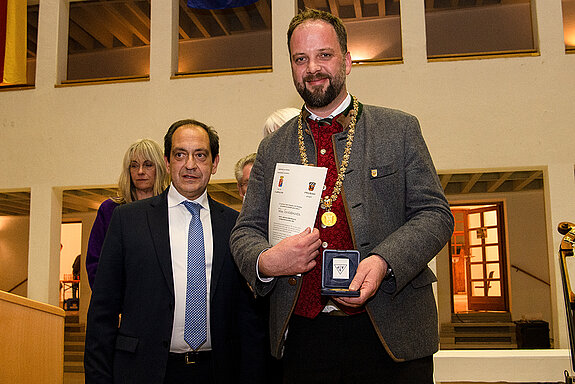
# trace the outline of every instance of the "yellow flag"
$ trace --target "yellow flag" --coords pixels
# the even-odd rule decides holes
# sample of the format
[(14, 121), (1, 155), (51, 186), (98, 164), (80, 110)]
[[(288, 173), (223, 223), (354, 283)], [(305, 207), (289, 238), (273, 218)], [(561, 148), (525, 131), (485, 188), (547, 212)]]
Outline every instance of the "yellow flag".
[(7, 0), (7, 7), (6, 41), (5, 50), (5, 56), (4, 69), (2, 81), (2, 85), (15, 84), (26, 84), (27, 80), (26, 72), (27, 34), (27, 1), (23, 0)]

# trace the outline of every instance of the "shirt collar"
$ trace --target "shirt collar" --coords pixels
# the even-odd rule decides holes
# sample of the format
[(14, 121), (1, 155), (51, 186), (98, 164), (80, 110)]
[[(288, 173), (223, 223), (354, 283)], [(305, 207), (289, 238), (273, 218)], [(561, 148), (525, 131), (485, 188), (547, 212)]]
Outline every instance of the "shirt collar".
[[(179, 193), (171, 182), (168, 192), (167, 197), (168, 207), (174, 207), (180, 204), (184, 201), (190, 201), (188, 199)], [(209, 205), (207, 192), (207, 188), (197, 199), (191, 201), (200, 204), (203, 209), (207, 209), (209, 212)]]
[[(343, 112), (350, 105), (351, 101), (351, 96), (348, 91), (346, 98), (342, 101), (342, 102), (330, 115), (326, 117), (331, 119)], [(323, 118), (321, 118), (312, 112), (305, 105), (305, 108), (310, 114), (309, 118), (312, 120), (319, 120)]]

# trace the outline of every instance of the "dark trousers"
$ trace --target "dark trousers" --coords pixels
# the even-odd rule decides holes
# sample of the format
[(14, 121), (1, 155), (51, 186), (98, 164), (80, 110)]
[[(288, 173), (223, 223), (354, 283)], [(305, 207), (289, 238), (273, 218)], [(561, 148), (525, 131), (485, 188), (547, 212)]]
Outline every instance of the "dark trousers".
[(333, 316), (321, 313), (315, 320), (297, 316), (291, 316), (283, 360), (284, 384), (321, 383), (353, 383), (420, 384), (433, 384), (433, 356), (401, 363), (393, 362), (379, 340), (367, 313), (351, 316)]

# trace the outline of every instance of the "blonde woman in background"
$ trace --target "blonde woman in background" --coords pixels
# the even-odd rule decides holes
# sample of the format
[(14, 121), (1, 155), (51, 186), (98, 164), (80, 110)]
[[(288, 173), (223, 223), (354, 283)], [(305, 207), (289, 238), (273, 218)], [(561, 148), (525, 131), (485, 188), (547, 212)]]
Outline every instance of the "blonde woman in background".
[(118, 196), (105, 200), (100, 206), (90, 234), (86, 259), (86, 266), (90, 287), (93, 286), (101, 250), (104, 240), (114, 209), (120, 205), (147, 198), (160, 194), (169, 184), (169, 178), (160, 145), (152, 139), (140, 139), (130, 146), (124, 156), (122, 168), (118, 183)]

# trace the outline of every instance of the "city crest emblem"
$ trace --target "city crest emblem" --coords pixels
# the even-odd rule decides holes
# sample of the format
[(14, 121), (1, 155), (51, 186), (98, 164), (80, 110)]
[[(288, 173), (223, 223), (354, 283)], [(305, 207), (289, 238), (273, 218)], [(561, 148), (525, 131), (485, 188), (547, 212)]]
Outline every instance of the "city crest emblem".
[(317, 182), (309, 182), (309, 186), (308, 187), (309, 191), (313, 191), (315, 187), (316, 183)]

